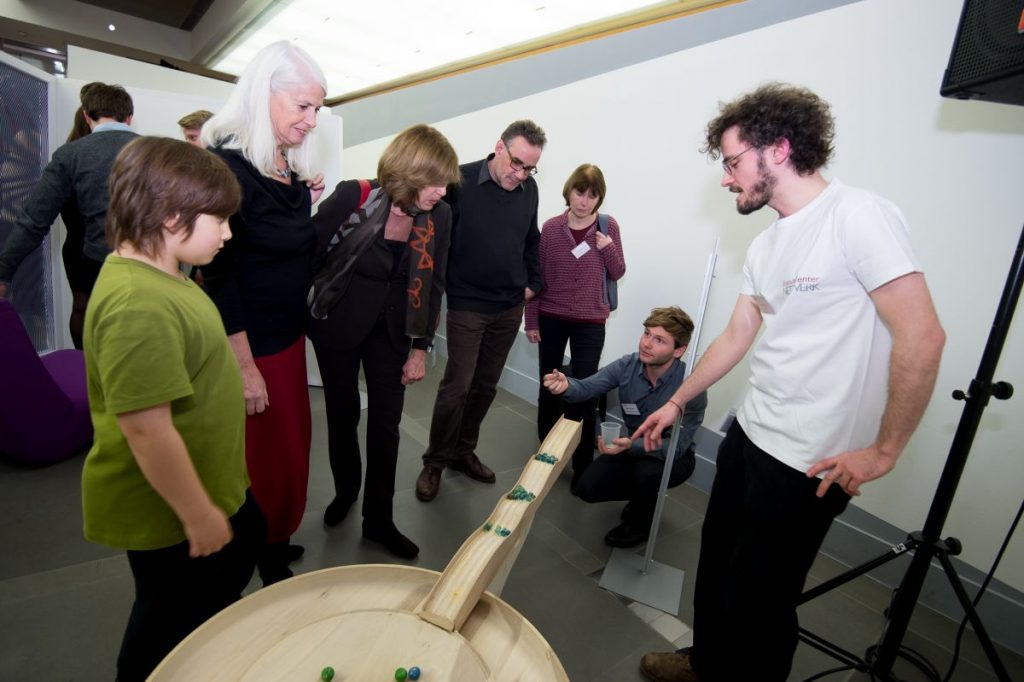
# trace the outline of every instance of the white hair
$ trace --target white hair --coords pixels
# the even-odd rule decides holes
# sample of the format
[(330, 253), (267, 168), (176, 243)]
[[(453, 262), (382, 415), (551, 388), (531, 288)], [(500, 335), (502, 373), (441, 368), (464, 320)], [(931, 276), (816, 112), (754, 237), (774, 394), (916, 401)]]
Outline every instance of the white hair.
[[(200, 138), (207, 147), (219, 146), (237, 150), (265, 176), (270, 177), (274, 175), (277, 145), (270, 116), (270, 97), (272, 93), (290, 91), (303, 86), (318, 85), (326, 93), (326, 80), (321, 69), (307, 52), (288, 41), (278, 41), (261, 49), (242, 73), (226, 103), (203, 127)], [(314, 177), (309, 167), (308, 135), (298, 146), (288, 147), (286, 153), (289, 166), (304, 180)]]

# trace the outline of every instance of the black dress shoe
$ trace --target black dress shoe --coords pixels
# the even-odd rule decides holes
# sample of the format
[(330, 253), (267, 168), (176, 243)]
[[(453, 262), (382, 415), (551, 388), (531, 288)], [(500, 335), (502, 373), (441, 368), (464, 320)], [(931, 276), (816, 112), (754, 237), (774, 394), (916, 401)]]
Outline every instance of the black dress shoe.
[(418, 555), (419, 549), (417, 545), (401, 533), (391, 522), (383, 523), (363, 522), (363, 538), (380, 544), (397, 557), (405, 559), (413, 559)]
[(327, 507), (324, 513), (323, 520), (324, 524), (330, 527), (334, 527), (338, 525), (346, 518), (351, 506), (354, 502), (356, 498), (346, 498), (335, 496), (331, 503)]
[(624, 522), (611, 530), (606, 534), (604, 539), (606, 544), (612, 547), (627, 548), (634, 547), (641, 544), (647, 540), (649, 536), (649, 528), (642, 526), (635, 526), (628, 522)]
[(420, 501), (429, 502), (435, 498), (439, 489), (442, 469), (436, 467), (424, 466), (417, 479), (415, 491), (416, 496)]
[(448, 464), (449, 467), (464, 474), (469, 477), (480, 482), (491, 484), (495, 483), (496, 479), (496, 475), (491, 469), (481, 462), (476, 454), (472, 454), (467, 457)]

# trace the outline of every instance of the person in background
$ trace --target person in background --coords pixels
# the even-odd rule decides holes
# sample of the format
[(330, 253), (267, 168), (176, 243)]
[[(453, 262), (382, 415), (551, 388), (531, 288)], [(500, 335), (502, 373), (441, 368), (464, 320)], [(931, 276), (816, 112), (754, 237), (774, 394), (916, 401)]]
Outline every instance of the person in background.
[[(69, 329), (74, 348), (82, 349), (82, 330), (91, 284), (90, 269), (83, 266), (83, 252), (86, 228), (84, 219), (78, 207), (76, 199), (72, 197), (67, 200), (60, 210), (59, 214), (65, 227), (65, 237), (61, 251), (64, 270), (72, 295), (72, 304)], [(73, 117), (73, 122), (66, 143), (70, 143), (87, 135), (92, 131), (83, 107), (79, 105)], [(80, 89), (80, 101), (94, 84), (89, 82)]]
[[(585, 379), (569, 378), (556, 369), (542, 378), (543, 384), (549, 393), (568, 402), (586, 402), (613, 389), (617, 389), (622, 418), (628, 433), (635, 429), (651, 414), (667, 402), (682, 383), (686, 368), (681, 359), (687, 349), (694, 327), (692, 320), (684, 311), (675, 306), (653, 309), (645, 321), (637, 352), (624, 356)], [(665, 447), (646, 453), (641, 442), (634, 443), (626, 436), (609, 443), (599, 436), (598, 447), (601, 454), (584, 472), (576, 487), (577, 495), (586, 502), (629, 500), (622, 512), (622, 523), (605, 534), (605, 543), (614, 547), (633, 547), (647, 540), (655, 509), (666, 457)], [(694, 436), (703, 419), (707, 403), (707, 393), (701, 393), (686, 403), (682, 425), (675, 452), (668, 487), (676, 487), (689, 478), (695, 467)]]
[(518, 120), (507, 126), (488, 158), (460, 166), (461, 182), (447, 191), (453, 212), (453, 227), (447, 278), (446, 339), (449, 357), (433, 409), (428, 448), (423, 456), (423, 467), (416, 481), (416, 497), (428, 503), (438, 494), (443, 468), (448, 467), (478, 481), (492, 485), (497, 477), (475, 452), (482, 423), (493, 400), (504, 363), (520, 328), (524, 305), (541, 288), (538, 255), (539, 232), (537, 225), (538, 191), (534, 175), (546, 141), (544, 131), (531, 120)]
[(311, 437), (311, 418), (305, 358), (305, 333), (308, 315), (306, 299), (311, 283), (312, 261), (317, 239), (311, 218), (311, 206), (323, 192), (322, 175), (311, 172), (308, 141), (327, 90), (322, 70), (307, 53), (290, 42), (280, 41), (262, 48), (244, 70), (224, 107), (203, 126), (202, 142), (232, 168), (242, 188), (242, 205), (231, 218), (232, 239), (210, 264), (202, 266), (204, 286), (219, 310), (244, 381), (246, 410), (246, 455), (254, 496), (268, 520), (268, 546), (258, 570), (266, 585), (292, 576), (289, 564), (303, 554), (302, 546), (288, 544), (305, 511)]
[(185, 141), (193, 145), (201, 148), (205, 147), (201, 138), (201, 132), (204, 125), (214, 115), (210, 111), (200, 109), (184, 116), (177, 122), (180, 128)]
[(945, 340), (925, 279), (911, 247), (905, 219), (896, 205), (873, 193), (824, 178), (821, 171), (833, 153), (834, 123), (828, 103), (807, 89), (772, 82), (725, 105), (707, 127), (703, 151), (722, 162), (722, 185), (736, 196), (736, 210), (745, 216), (767, 206), (779, 217), (751, 243), (743, 269), (744, 281), (731, 318), (669, 403), (650, 416), (635, 433), (649, 450), (659, 447), (664, 429), (673, 423), (684, 404), (727, 374), (752, 347), (750, 388), (719, 449), (715, 477), (702, 530), (694, 600), (694, 646), (688, 651), (645, 654), (639, 667), (652, 680), (757, 680), (781, 682), (787, 679), (798, 640), (797, 604), (808, 572), (832, 522), (865, 483), (889, 473), (913, 434), (931, 397)]
[(130, 128), (133, 115), (133, 103), (130, 95), (120, 86), (91, 82), (81, 90), (82, 114), (92, 133), (67, 143), (56, 150), (32, 192), (20, 210), (13, 229), (0, 252), (0, 296), (7, 296), (11, 280), (24, 259), (43, 242), (58, 215), (65, 213), (72, 231), (79, 222), (84, 225), (81, 248), (67, 257), (72, 267), (65, 265), (74, 296), (69, 328), (76, 348), (82, 348), (82, 325), (89, 296), (103, 261), (109, 250), (105, 238), (105, 221), (108, 208), (108, 175), (114, 159), (123, 147), (137, 136)]
[(136, 594), (116, 664), (119, 682), (142, 682), (180, 640), (214, 614), (238, 599), (252, 576), (266, 533), (264, 517), (249, 494), (244, 453), (245, 414), (241, 379), (218, 312), (198, 286), (180, 273), (181, 263), (205, 264), (231, 236), (227, 219), (239, 206), (240, 190), (233, 173), (220, 159), (174, 139), (142, 136), (124, 147), (111, 168), (108, 234), (113, 253), (107, 257), (95, 285), (85, 319), (85, 353), (90, 410), (96, 436), (82, 470), (82, 502), (85, 537), (94, 542), (126, 550)]
[(357, 428), (360, 419), (359, 368), (363, 368), (368, 398), (366, 437), (366, 480), (362, 509), (362, 537), (381, 544), (397, 557), (412, 559), (420, 549), (394, 526), (392, 508), (405, 386), (421, 380), (426, 374), (426, 358), (438, 322), (444, 289), (451, 229), (451, 210), (443, 200), (448, 185), (460, 181), (457, 155), (445, 136), (427, 125), (416, 125), (397, 135), (379, 159), (376, 182), (345, 180), (321, 204), (314, 220), (326, 262), (315, 277), (309, 333), (317, 356), (326, 402), (330, 462), (336, 495), (325, 511), (324, 524), (338, 526), (359, 494), (362, 470)]
[[(539, 345), (540, 377), (561, 368), (567, 344), (570, 349), (572, 376), (580, 380), (597, 372), (605, 339), (605, 324), (611, 310), (605, 291), (606, 279), (620, 280), (626, 269), (618, 224), (613, 217), (607, 215), (607, 229), (602, 233), (598, 220), (598, 211), (606, 195), (606, 183), (600, 168), (591, 164), (582, 164), (568, 177), (562, 192), (568, 210), (544, 222), (539, 247), (542, 288), (536, 297), (527, 303), (525, 311), (525, 327), (528, 340)], [(538, 436), (542, 442), (564, 411), (568, 418), (583, 422), (583, 435), (572, 459), (572, 490), (593, 459), (597, 393), (585, 401), (567, 405), (545, 388), (542, 381), (539, 392), (537, 424)]]

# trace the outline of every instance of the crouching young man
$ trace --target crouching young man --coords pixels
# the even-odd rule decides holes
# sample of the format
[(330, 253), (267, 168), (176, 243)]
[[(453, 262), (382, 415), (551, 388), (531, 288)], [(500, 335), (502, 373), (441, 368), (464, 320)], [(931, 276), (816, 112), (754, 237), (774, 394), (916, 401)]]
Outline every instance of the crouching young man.
[[(623, 356), (584, 380), (571, 379), (557, 370), (543, 377), (544, 388), (570, 402), (580, 402), (595, 398), (613, 389), (617, 389), (626, 434), (631, 433), (651, 414), (670, 400), (684, 378), (686, 364), (681, 361), (695, 326), (686, 312), (675, 306), (654, 309), (645, 321), (637, 352)], [(600, 456), (586, 469), (573, 492), (586, 502), (629, 500), (622, 513), (622, 523), (605, 535), (605, 543), (614, 547), (633, 547), (647, 540), (657, 500), (669, 439), (661, 449), (646, 452), (642, 442), (619, 436), (611, 444), (598, 437)], [(686, 404), (681, 431), (673, 458), (669, 487), (679, 486), (692, 474), (695, 466), (693, 438), (703, 419), (707, 401), (706, 393), (702, 392)]]

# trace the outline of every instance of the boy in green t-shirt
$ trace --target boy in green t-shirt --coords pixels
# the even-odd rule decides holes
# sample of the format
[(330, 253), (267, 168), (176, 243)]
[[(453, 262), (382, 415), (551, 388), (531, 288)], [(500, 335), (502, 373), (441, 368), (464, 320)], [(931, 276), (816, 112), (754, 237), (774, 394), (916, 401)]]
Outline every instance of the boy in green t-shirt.
[(89, 400), (96, 438), (82, 469), (84, 532), (90, 541), (126, 549), (135, 582), (136, 596), (117, 661), (119, 681), (144, 680), (170, 650), (202, 622), (238, 598), (251, 577), (267, 531), (264, 517), (249, 495), (244, 452), (245, 405), (240, 372), (217, 309), (202, 290), (180, 272), (181, 264), (207, 264), (231, 236), (227, 218), (239, 208), (240, 191), (236, 178), (224, 162), (208, 152), (170, 138), (142, 137), (125, 146), (111, 169), (107, 240), (113, 250), (103, 265), (87, 309), (84, 334)]

